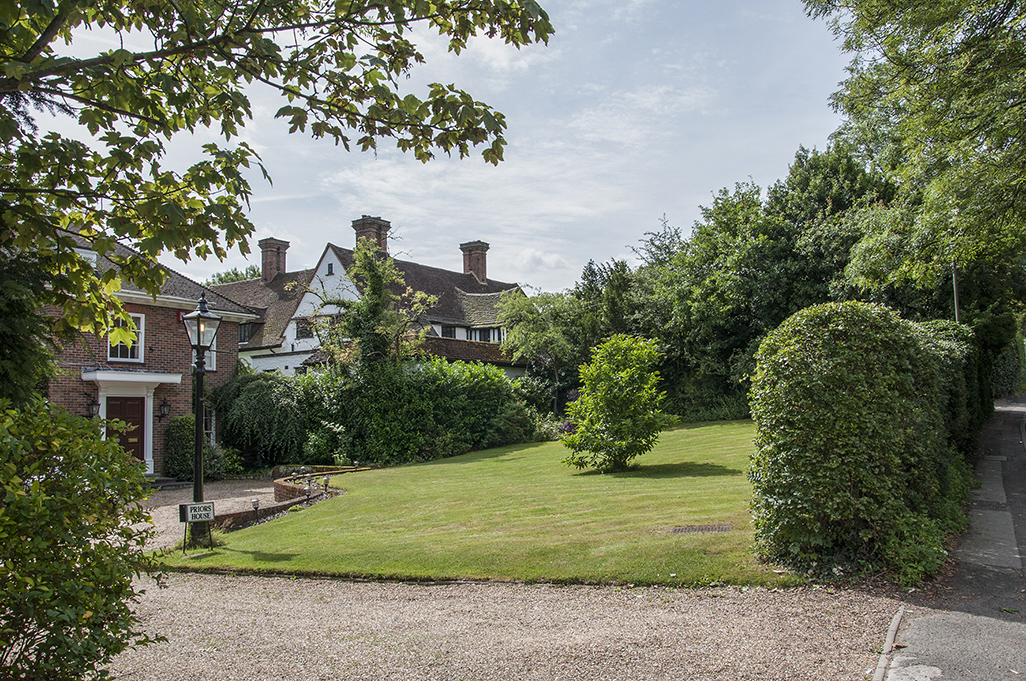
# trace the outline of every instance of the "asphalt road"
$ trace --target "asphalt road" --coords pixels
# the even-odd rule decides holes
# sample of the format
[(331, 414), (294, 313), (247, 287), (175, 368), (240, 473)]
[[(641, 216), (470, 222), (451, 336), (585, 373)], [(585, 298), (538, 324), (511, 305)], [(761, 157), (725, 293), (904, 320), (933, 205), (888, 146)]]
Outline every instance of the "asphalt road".
[(886, 678), (890, 681), (949, 681), (1026, 679), (1026, 585), (1022, 557), (1026, 555), (1026, 434), (1026, 400), (998, 404), (994, 415), (981, 434), (981, 455), (975, 470), (981, 486), (973, 493), (970, 511), (971, 527), (956, 551), (957, 568), (949, 579), (948, 587), (930, 608), (915, 608), (900, 626)]

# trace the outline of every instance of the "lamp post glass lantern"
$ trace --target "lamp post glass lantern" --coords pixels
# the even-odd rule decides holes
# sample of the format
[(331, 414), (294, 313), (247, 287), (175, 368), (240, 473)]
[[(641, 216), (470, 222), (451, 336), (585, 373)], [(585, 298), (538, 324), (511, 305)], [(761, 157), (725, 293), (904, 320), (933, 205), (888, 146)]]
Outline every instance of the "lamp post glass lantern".
[[(212, 345), (222, 318), (208, 311), (204, 292), (198, 302), (197, 310), (183, 317), (183, 321), (192, 347), (196, 354), (194, 369), (195, 379), (195, 433), (193, 469), (193, 503), (203, 502), (203, 468), (202, 455), (204, 431), (203, 378), (205, 371), (205, 354)], [(194, 537), (209, 533), (205, 523), (194, 523), (193, 533)]]

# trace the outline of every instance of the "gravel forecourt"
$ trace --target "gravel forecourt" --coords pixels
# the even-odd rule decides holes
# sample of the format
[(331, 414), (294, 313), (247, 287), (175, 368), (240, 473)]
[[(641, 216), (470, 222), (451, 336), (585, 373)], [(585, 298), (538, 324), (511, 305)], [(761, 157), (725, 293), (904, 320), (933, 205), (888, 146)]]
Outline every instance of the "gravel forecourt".
[[(872, 676), (889, 622), (902, 603), (894, 598), (865, 591), (812, 586), (794, 589), (732, 588), (689, 589), (534, 585), (511, 583), (469, 583), (421, 584), (224, 575), (170, 574), (163, 590), (150, 581), (136, 609), (145, 632), (166, 637), (167, 642), (125, 651), (108, 668), (119, 679), (251, 681), (269, 679), (501, 680), (740, 679), (866, 680)], [(181, 539), (176, 505), (189, 497), (180, 490), (158, 493), (150, 503), (164, 546)], [(247, 503), (265, 483), (236, 481), (205, 496), (219, 499), (218, 508)]]

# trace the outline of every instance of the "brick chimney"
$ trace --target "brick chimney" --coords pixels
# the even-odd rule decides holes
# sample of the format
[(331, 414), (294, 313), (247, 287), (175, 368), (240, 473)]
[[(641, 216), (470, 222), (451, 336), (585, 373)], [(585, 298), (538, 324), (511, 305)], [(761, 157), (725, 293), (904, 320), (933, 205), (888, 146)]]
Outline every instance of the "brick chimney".
[(286, 252), (289, 247), (289, 242), (269, 237), (259, 241), (258, 244), (262, 252), (262, 260), (261, 281), (268, 282), (274, 279), (278, 274), (286, 272)]
[(376, 244), (379, 251), (387, 255), (388, 251), (387, 239), (390, 228), (390, 222), (377, 217), (364, 215), (359, 219), (353, 220), (352, 225), (356, 233), (356, 241), (358, 244), (361, 238), (369, 238)]
[(482, 241), (472, 241), (460, 245), (464, 258), (464, 274), (473, 274), (478, 281), (482, 283), (486, 281), (487, 268), (486, 267), (486, 253), (489, 248), (489, 244)]

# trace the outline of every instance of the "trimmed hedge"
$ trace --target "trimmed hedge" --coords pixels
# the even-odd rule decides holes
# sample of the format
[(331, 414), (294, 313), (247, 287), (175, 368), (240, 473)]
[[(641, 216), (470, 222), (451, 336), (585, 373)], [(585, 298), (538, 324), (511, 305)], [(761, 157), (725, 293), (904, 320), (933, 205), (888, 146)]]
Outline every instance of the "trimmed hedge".
[[(191, 481), (193, 477), (193, 470), (195, 446), (195, 416), (191, 413), (170, 420), (165, 431), (164, 475), (183, 481)], [(203, 450), (203, 480), (220, 480), (226, 476), (226, 462), (222, 449), (204, 441)]]
[(389, 360), (357, 367), (336, 367), (298, 377), (286, 377), (274, 374), (242, 375), (214, 390), (211, 396), (223, 425), (222, 438), (225, 445), (242, 451), (249, 465), (300, 464), (315, 465), (357, 460), (369, 464), (392, 464), (454, 456), (470, 450), (528, 441), (534, 436), (535, 418), (517, 396), (512, 383), (499, 368), (488, 365), (446, 361), (438, 357), (401, 362)]
[(945, 562), (944, 535), (966, 526), (960, 506), (967, 497), (971, 476), (966, 456), (985, 411), (979, 403), (977, 356), (969, 328), (947, 323), (914, 324), (884, 306), (852, 302), (818, 305), (798, 312), (769, 334), (760, 347), (751, 392), (752, 414), (758, 429), (749, 475), (753, 485), (753, 514), (759, 555), (804, 570), (890, 569), (901, 582), (916, 582)]
[(446, 361), (440, 358), (429, 358), (414, 362), (401, 363), (389, 361), (367, 366), (348, 375), (340, 392), (341, 401), (327, 408), (331, 422), (342, 424), (342, 445), (348, 459), (371, 463), (386, 464), (450, 457), (477, 448), (527, 441), (533, 433), (533, 425), (525, 422), (526, 409), (518, 412), (512, 383), (499, 368), (489, 365)]

